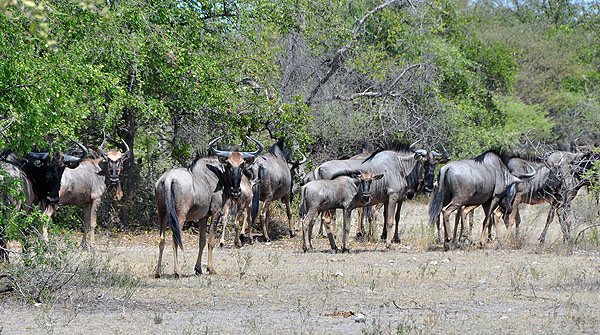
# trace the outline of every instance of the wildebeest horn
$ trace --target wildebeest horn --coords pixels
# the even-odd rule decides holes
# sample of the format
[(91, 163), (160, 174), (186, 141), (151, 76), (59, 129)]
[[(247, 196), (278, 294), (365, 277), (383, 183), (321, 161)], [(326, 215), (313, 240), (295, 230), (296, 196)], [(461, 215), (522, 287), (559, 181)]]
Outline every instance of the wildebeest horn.
[(78, 157), (69, 155), (64, 155), (64, 158), (65, 162), (78, 162), (82, 160), (87, 157), (88, 153), (88, 149), (82, 144), (72, 139), (70, 140), (75, 143), (82, 150), (82, 154)]
[(228, 158), (231, 154), (231, 151), (224, 151), (215, 149), (213, 145), (216, 142), (222, 138), (223, 138), (223, 136), (219, 136), (211, 141), (209, 144), (209, 148), (213, 154), (217, 155), (216, 156)]
[(409, 146), (409, 149), (413, 149), (413, 147), (421, 141), (420, 139), (416, 141)]
[(106, 158), (106, 153), (105, 153), (103, 148), (106, 142), (106, 137), (104, 137), (103, 141), (100, 146), (99, 145), (97, 152), (98, 150), (98, 153), (105, 158)]
[(253, 157), (256, 157), (264, 148), (262, 144), (257, 140), (249, 136), (247, 136), (245, 137), (255, 142), (259, 147), (260, 148), (256, 151), (251, 153), (247, 152), (242, 152), (242, 157), (245, 159)]
[(440, 157), (443, 155), (439, 153), (436, 153), (438, 152), (432, 150), (431, 152), (434, 156), (439, 157)]
[(530, 178), (534, 176), (536, 172), (535, 168), (529, 164), (528, 165), (527, 163), (528, 167), (533, 171), (529, 173), (521, 174), (517, 176), (516, 177), (520, 179), (526, 179)]
[(130, 149), (127, 143), (122, 138), (122, 142), (125, 146), (126, 150), (122, 157), (123, 157), (123, 160), (126, 160), (127, 159), (129, 154), (130, 154)]
[(302, 158), (297, 164), (300, 165), (306, 163), (308, 159), (307, 158), (301, 151), (298, 152), (301, 154)]
[(423, 149), (416, 149), (418, 150), (413, 150), (413, 152), (417, 153), (423, 156), (426, 156), (427, 155), (427, 151)]

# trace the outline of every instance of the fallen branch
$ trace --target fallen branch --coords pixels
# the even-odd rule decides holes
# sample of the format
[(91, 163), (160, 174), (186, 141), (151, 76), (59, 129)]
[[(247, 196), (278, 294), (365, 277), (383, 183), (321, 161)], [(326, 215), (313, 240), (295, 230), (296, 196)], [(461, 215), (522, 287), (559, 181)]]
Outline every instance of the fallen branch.
[(586, 230), (597, 227), (600, 227), (600, 224), (596, 224), (589, 226), (581, 230), (578, 234), (575, 240), (574, 244), (576, 245), (579, 239)]

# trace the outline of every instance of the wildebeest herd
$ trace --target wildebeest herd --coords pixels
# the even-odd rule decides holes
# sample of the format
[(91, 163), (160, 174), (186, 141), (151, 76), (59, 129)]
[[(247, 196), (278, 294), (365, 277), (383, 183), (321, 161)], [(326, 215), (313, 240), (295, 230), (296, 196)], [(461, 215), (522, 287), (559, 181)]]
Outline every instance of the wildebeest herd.
[[(290, 237), (301, 231), (304, 252), (310, 250), (314, 220), (320, 213), (332, 251), (349, 252), (351, 212), (357, 208), (359, 212), (358, 236), (363, 235), (363, 217), (368, 218), (370, 228), (366, 235), (372, 235), (375, 213), (383, 206), (384, 225), (382, 237), (388, 249), (398, 239), (398, 228), (402, 203), (420, 193), (432, 193), (429, 209), (429, 224), (438, 226), (438, 238), (447, 251), (457, 239), (458, 224), (465, 222), (468, 212), (481, 205), (485, 214), (479, 243), (484, 246), (490, 238), (495, 213), (500, 213), (508, 227), (513, 226), (518, 235), (520, 220), (519, 203), (536, 204), (549, 202), (550, 208), (540, 242), (544, 241), (549, 224), (557, 214), (565, 242), (571, 237), (571, 225), (568, 216), (570, 203), (581, 187), (590, 185), (587, 175), (599, 157), (597, 153), (589, 148), (575, 152), (554, 151), (541, 158), (519, 157), (500, 150), (489, 150), (474, 158), (449, 162), (445, 149), (441, 153), (416, 147), (418, 142), (410, 144), (396, 141), (376, 151), (368, 147), (361, 153), (347, 159), (327, 161), (304, 175), (305, 154), (298, 161), (282, 139), (273, 144), (267, 152), (261, 155), (264, 147), (258, 140), (248, 137), (257, 147), (252, 153), (226, 147), (214, 148), (223, 137), (218, 137), (209, 142), (209, 155), (195, 159), (189, 167), (172, 169), (164, 173), (155, 184), (155, 197), (158, 214), (160, 242), (156, 278), (162, 274), (161, 265), (167, 227), (172, 229), (175, 277), (179, 277), (178, 248), (183, 250), (182, 227), (185, 221), (199, 221), (199, 250), (195, 268), (196, 275), (202, 273), (202, 252), (208, 242), (207, 272), (215, 273), (212, 254), (216, 241), (217, 226), (223, 216), (223, 234), (227, 222), (233, 221), (236, 233), (235, 244), (252, 243), (254, 223), (258, 217), (264, 240), (270, 240), (268, 227), (271, 203), (279, 199), (285, 204)], [(96, 223), (96, 210), (102, 196), (108, 188), (114, 188), (118, 199), (122, 194), (119, 179), (120, 167), (130, 151), (125, 143), (125, 153), (118, 150), (104, 151), (105, 140), (98, 150), (100, 158), (86, 158), (88, 151), (82, 144), (75, 142), (82, 152), (78, 157), (55, 152), (30, 152), (20, 158), (9, 152), (2, 153), (0, 164), (0, 178), (10, 177), (20, 180), (25, 197), (24, 201), (4, 194), (2, 201), (27, 209), (38, 206), (45, 215), (51, 216), (58, 204), (84, 205), (84, 231), (82, 244), (89, 247), (94, 244), (94, 230)], [(331, 224), (336, 209), (343, 209), (341, 249), (336, 245), (335, 232)], [(299, 221), (294, 225), (290, 203), (294, 193), (300, 193)], [(8, 261), (6, 233), (0, 228), (0, 261)], [(449, 218), (455, 210), (455, 227), (452, 235)], [(441, 238), (440, 215), (445, 234)], [(435, 179), (436, 166), (443, 164), (438, 174)], [(299, 179), (300, 189), (294, 183)]]

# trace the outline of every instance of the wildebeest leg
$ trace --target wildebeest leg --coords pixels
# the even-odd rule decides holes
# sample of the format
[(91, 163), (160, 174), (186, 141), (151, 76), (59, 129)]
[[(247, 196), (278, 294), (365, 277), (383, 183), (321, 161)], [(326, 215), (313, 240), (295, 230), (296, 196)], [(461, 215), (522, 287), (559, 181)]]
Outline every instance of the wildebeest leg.
[(241, 210), (236, 206), (236, 213), (234, 221), (235, 235), (235, 242), (236, 247), (241, 247), (242, 243), (240, 237), (240, 230), (241, 228), (239, 223), (242, 222), (242, 225), (245, 221), (247, 216), (246, 215), (246, 210), (242, 208)]
[(482, 231), (481, 235), (480, 244), (483, 248), (487, 242), (486, 237), (486, 226), (488, 229), (488, 239), (491, 232), (491, 226), (493, 223), (493, 212), (498, 205), (499, 201), (500, 200), (495, 197), (489, 201), (483, 204), (482, 206), (484, 210), (485, 216), (483, 223)]
[(568, 243), (570, 239), (570, 224), (568, 221), (569, 206), (562, 206), (558, 208), (560, 209), (557, 213), (561, 230), (563, 235), (563, 242)]
[(542, 232), (539, 238), (540, 246), (545, 242), (545, 240), (548, 228), (554, 217), (555, 206), (554, 202), (550, 204), (549, 212), (547, 218), (546, 223)]
[(383, 203), (380, 203), (376, 205), (371, 207), (371, 215), (368, 216), (369, 226), (369, 234), (367, 237), (368, 240), (372, 240), (375, 235), (375, 226), (377, 217), (383, 206)]
[[(174, 261), (174, 274), (177, 279), (181, 277), (180, 270), (178, 262), (178, 256), (177, 251), (178, 253), (178, 247), (177, 243), (175, 239), (175, 234), (173, 234), (173, 241)], [(178, 215), (178, 221), (182, 223), (179, 227), (179, 233), (181, 237), (183, 224), (185, 223), (185, 218), (181, 216)]]
[(81, 247), (88, 248), (87, 236), (91, 229), (91, 211), (92, 203), (85, 203), (84, 205), (83, 234), (81, 243)]
[(444, 246), (444, 250), (449, 250), (451, 241), (453, 240), (450, 238), (450, 227), (449, 218), (452, 213), (457, 210), (461, 206), (451, 202), (449, 204), (442, 209), (442, 214), (444, 229), (444, 240), (443, 244)]
[(206, 244), (206, 225), (208, 218), (209, 217), (205, 217), (199, 220), (199, 250), (198, 254), (197, 261), (194, 268), (196, 276), (197, 275), (201, 275), (202, 273), (201, 261), (203, 250)]
[(223, 214), (224, 218), (222, 226), (222, 231), (220, 239), (220, 247), (223, 247), (225, 242), (224, 237), (225, 239), (225, 233), (227, 224), (230, 223), (231, 219), (231, 208), (233, 204), (231, 199), (229, 199), (227, 204), (223, 207)]
[(358, 221), (356, 234), (356, 238), (359, 239), (364, 235), (363, 232), (363, 228), (364, 210), (365, 212), (364, 207), (360, 207), (356, 209), (357, 211)]
[(317, 210), (309, 210), (302, 219), (302, 225), (301, 223), (303, 238), (303, 251), (305, 252), (312, 249), (311, 241), (312, 235), (312, 227), (314, 222), (314, 218), (317, 213)]
[(290, 238), (294, 237), (294, 228), (292, 224), (292, 213), (290, 205), (290, 197), (291, 196), (288, 195), (284, 196), (283, 201), (285, 203), (286, 209), (286, 214), (287, 214), (289, 230)]
[(271, 200), (265, 200), (263, 204), (263, 206), (260, 217), (261, 223), (262, 224), (263, 236), (264, 237), (266, 241), (270, 241), (268, 234), (267, 226), (268, 222), (268, 214)]
[(453, 240), (457, 242), (457, 235), (459, 223), (461, 227), (459, 236), (462, 237), (464, 225), (464, 211), (465, 207), (463, 206), (457, 209), (455, 216), (455, 222), (453, 236)]
[(327, 236), (329, 240), (331, 248), (335, 253), (336, 251), (337, 253), (338, 249), (335, 242), (334, 233), (333, 231), (331, 222), (325, 221), (324, 225), (327, 232)]
[(165, 234), (167, 222), (166, 212), (162, 210), (159, 205), (158, 208), (159, 231), (160, 240), (159, 241), (159, 249), (158, 262), (155, 273), (155, 278), (160, 278), (161, 274), (162, 259), (165, 243)]
[(208, 244), (208, 270), (209, 274), (216, 274), (213, 263), (213, 250), (215, 245), (215, 241), (216, 229), (220, 219), (221, 215), (220, 213), (216, 214), (213, 214), (213, 216), (211, 222), (209, 231)]
[(396, 207), (395, 216), (395, 226), (394, 233), (393, 242), (398, 243), (400, 243), (399, 232), (399, 226), (400, 214), (403, 201), (399, 201)]
[(388, 196), (388, 200), (384, 207), (385, 221), (386, 219), (385, 226), (388, 233), (386, 236), (386, 248), (392, 248), (391, 241), (392, 243), (392, 236), (391, 232), (393, 228), (394, 221), (395, 215), (395, 209), (399, 199), (399, 194), (392, 194)]
[(513, 201), (513, 208), (512, 212), (508, 215), (508, 224), (507, 228), (510, 232), (511, 227), (515, 224), (515, 238), (518, 238), (519, 224), (518, 219), (520, 222), (520, 218), (518, 209), (522, 199), (522, 195), (521, 194), (517, 194), (516, 196), (515, 194), (515, 198)]
[(243, 224), (241, 230), (241, 234), (239, 238), (241, 243), (242, 243), (247, 239), (249, 244), (253, 244), (252, 229), (253, 229), (250, 218), (251, 218), (251, 208), (247, 207), (244, 212), (244, 219)]
[(343, 222), (342, 243), (342, 250), (341, 248), (342, 253), (345, 252), (349, 252), (348, 239), (349, 239), (350, 229), (351, 213), (351, 209), (348, 208), (343, 210)]
[(95, 199), (97, 200), (93, 200), (90, 206), (89, 215), (89, 223), (90, 243), (89, 248), (93, 248), (95, 244), (95, 230), (97, 223), (97, 209), (100, 202), (100, 199)]

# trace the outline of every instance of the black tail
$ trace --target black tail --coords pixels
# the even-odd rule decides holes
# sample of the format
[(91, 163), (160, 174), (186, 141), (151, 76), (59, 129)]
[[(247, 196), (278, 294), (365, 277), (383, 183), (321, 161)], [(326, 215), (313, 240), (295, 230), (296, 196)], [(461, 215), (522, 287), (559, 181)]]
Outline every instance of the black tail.
[(429, 222), (430, 226), (433, 226), (439, 218), (439, 214), (441, 213), (443, 201), (444, 193), (445, 192), (444, 188), (445, 170), (440, 170), (438, 177), (438, 184), (434, 190), (432, 198), (430, 202), (428, 211), (429, 213)]
[(172, 231), (173, 236), (175, 243), (181, 248), (182, 252), (184, 250), (180, 231), (180, 226), (176, 211), (174, 207), (175, 203), (175, 196), (174, 185), (172, 182), (170, 190), (164, 190), (165, 193), (166, 207), (168, 215), (168, 219), (169, 225)]
[(259, 165), (258, 172), (258, 180), (256, 184), (254, 186), (251, 210), (251, 227), (254, 227), (257, 215), (258, 215), (259, 205), (261, 186), (263, 175), (263, 169), (262, 165)]

